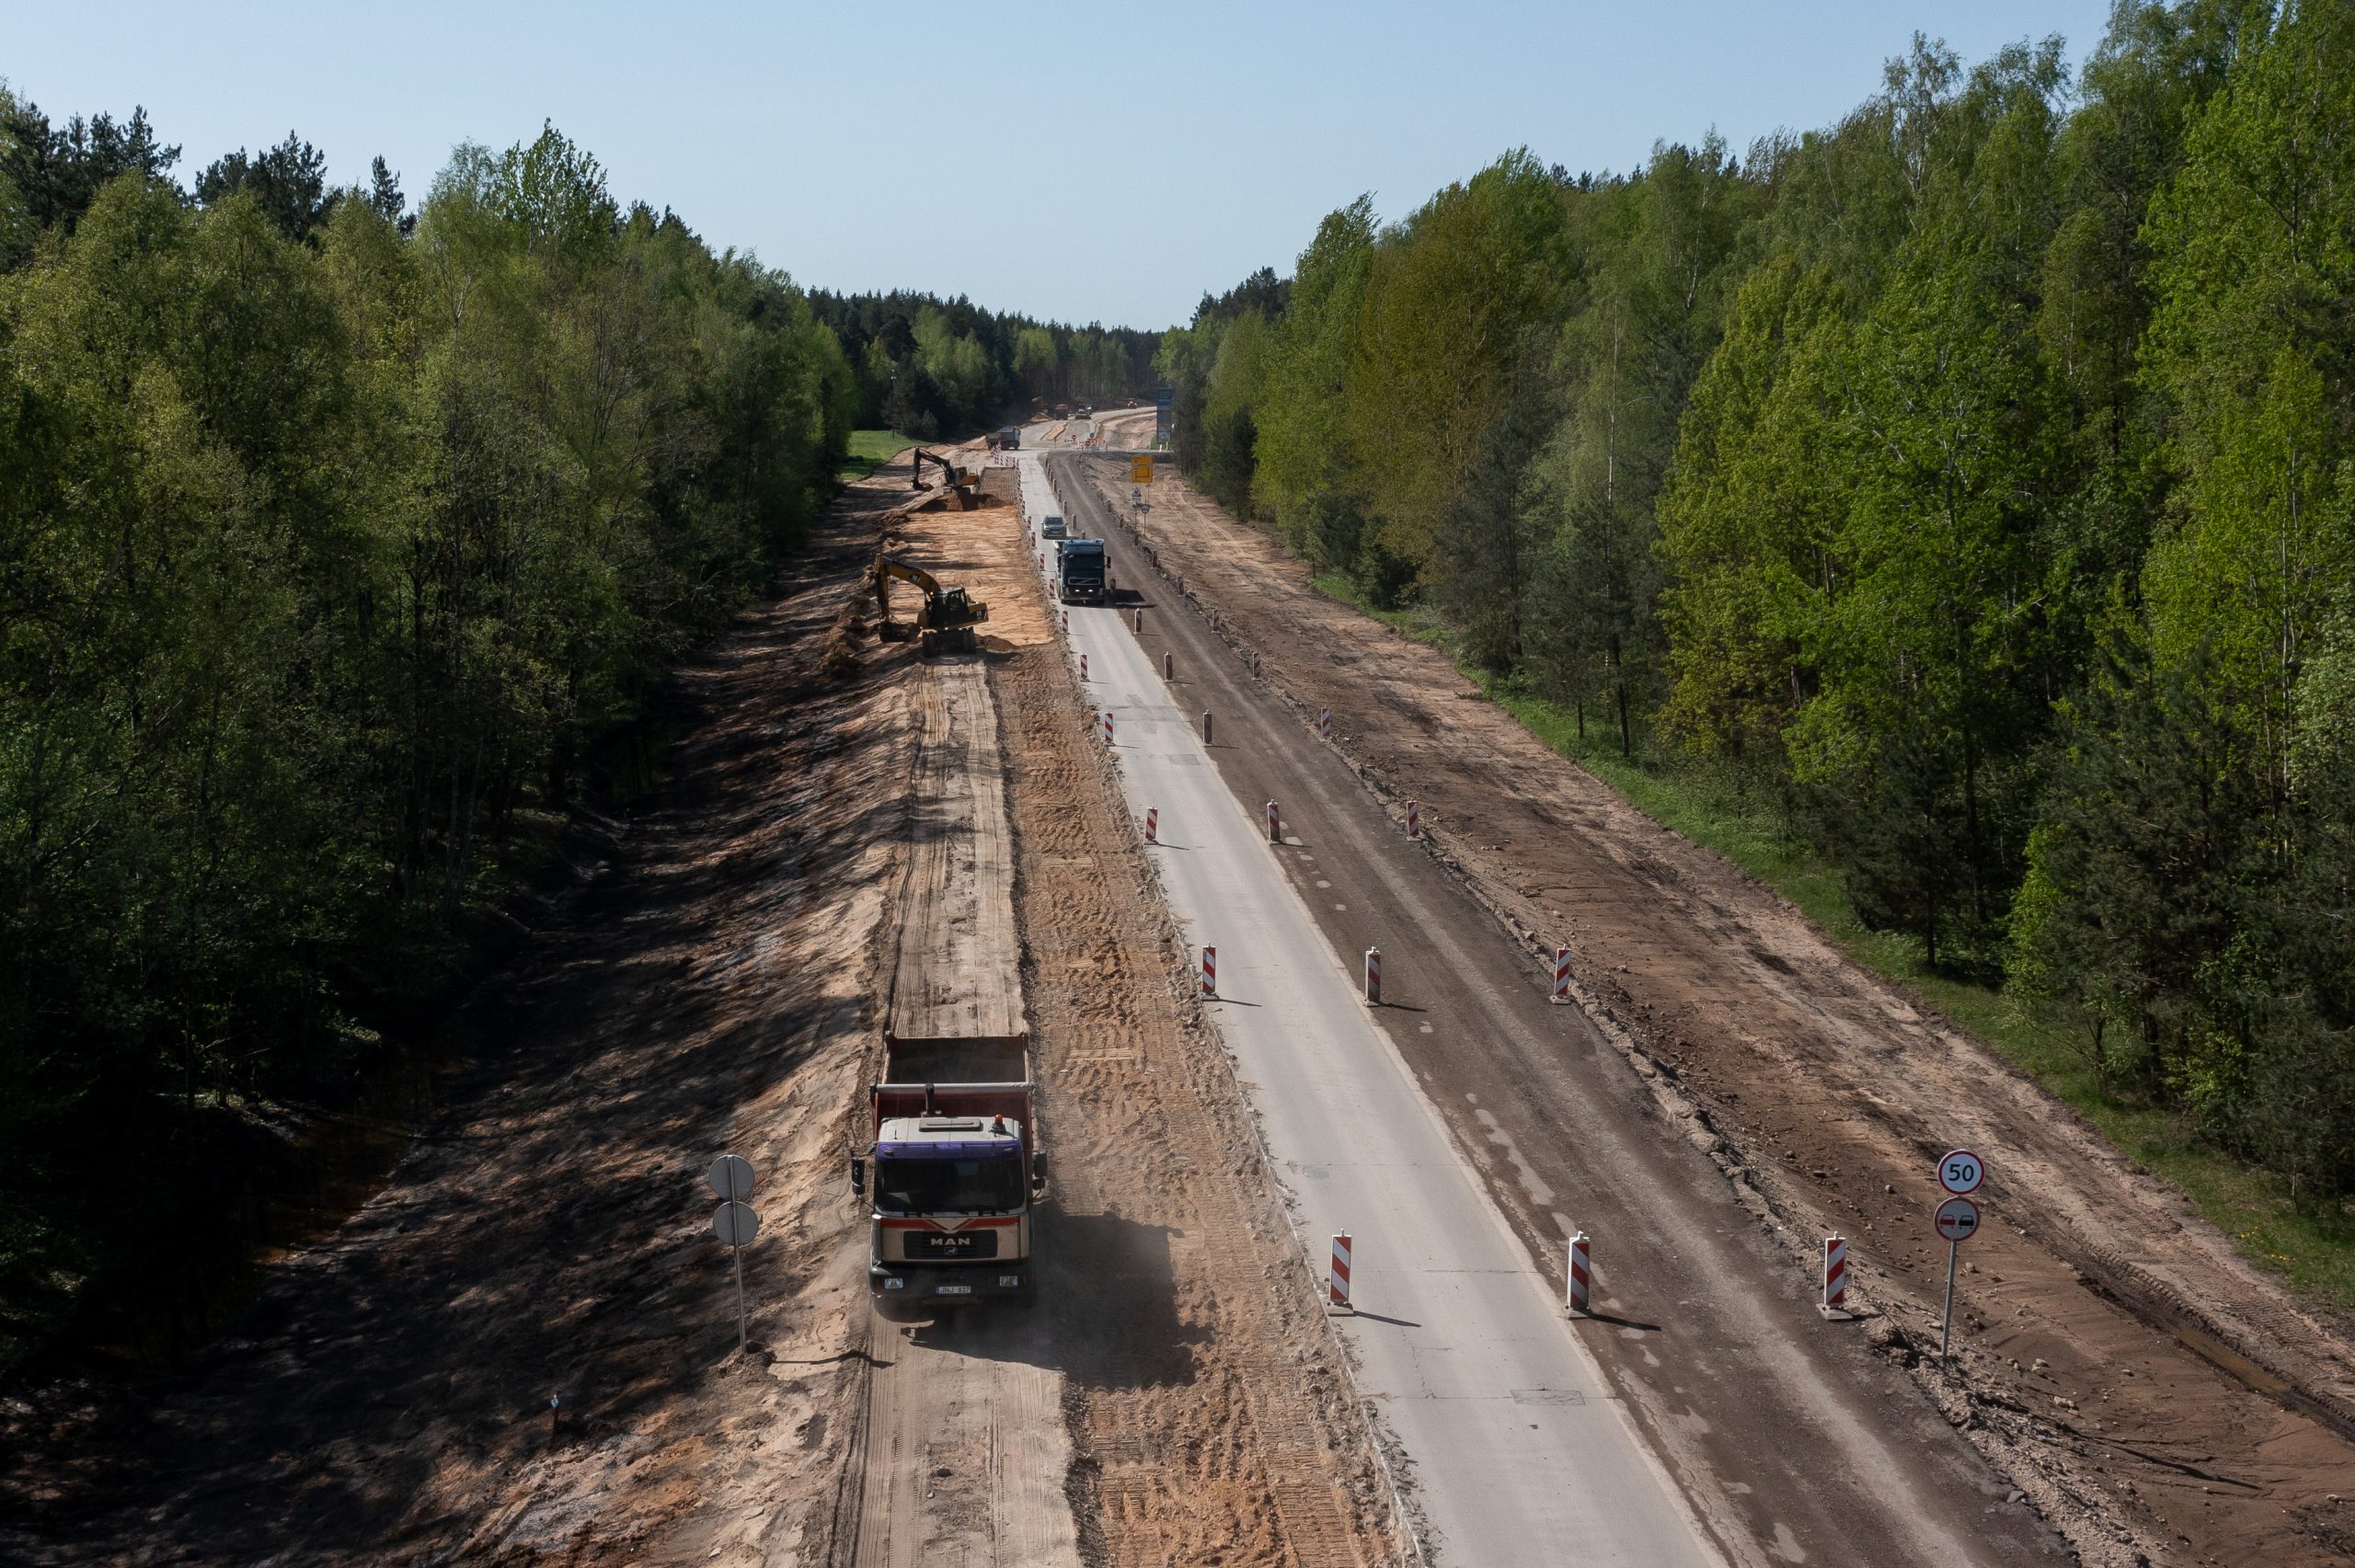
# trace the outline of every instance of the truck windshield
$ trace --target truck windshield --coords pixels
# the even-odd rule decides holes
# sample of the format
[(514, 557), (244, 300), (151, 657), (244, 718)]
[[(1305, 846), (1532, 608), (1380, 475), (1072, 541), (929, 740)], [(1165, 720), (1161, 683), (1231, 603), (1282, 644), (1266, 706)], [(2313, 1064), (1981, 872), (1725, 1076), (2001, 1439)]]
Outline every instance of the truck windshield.
[(876, 1162), (876, 1208), (884, 1213), (1003, 1212), (1017, 1209), (1025, 1199), (1021, 1161), (1005, 1158), (973, 1159), (894, 1157)]

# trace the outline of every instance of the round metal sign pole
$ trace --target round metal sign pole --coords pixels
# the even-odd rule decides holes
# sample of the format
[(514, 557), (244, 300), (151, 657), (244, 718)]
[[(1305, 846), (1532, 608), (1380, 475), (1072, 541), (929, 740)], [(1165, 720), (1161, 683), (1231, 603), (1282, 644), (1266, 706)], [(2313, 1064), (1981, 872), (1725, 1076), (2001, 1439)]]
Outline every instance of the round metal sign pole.
[[(1949, 1254), (1942, 1322), (1940, 1357), (1942, 1368), (1947, 1363), (1957, 1260), (1960, 1240), (1974, 1234), (1978, 1226), (1979, 1213), (1976, 1205), (1967, 1198), (1957, 1196), (1949, 1198), (1939, 1206), (1934, 1219), (1935, 1228), (1949, 1243)], [(1978, 1173), (1974, 1163), (1972, 1177), (1975, 1185)]]
[[(713, 1230), (718, 1238), (731, 1247), (739, 1312), (740, 1353), (747, 1345), (747, 1319), (742, 1274), (742, 1248), (756, 1238), (760, 1227), (757, 1213), (737, 1197), (726, 1197), (713, 1216)], [(741, 1183), (740, 1190), (750, 1193), (751, 1168), (734, 1156), (724, 1156), (713, 1167), (709, 1177), (716, 1191), (724, 1191)], [(742, 1168), (740, 1173), (729, 1166), (730, 1160)]]

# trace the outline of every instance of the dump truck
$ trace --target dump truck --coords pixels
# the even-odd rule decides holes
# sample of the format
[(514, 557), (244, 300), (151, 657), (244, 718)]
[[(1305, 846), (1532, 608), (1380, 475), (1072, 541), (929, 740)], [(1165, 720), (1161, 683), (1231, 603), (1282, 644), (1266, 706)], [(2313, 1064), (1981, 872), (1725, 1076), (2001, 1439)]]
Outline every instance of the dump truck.
[(990, 441), (996, 450), (1011, 452), (1019, 449), (1021, 433), (1019, 427), (1008, 426), (1000, 429)]
[(1109, 557), (1103, 540), (1066, 538), (1058, 544), (1056, 560), (1057, 598), (1063, 603), (1101, 603), (1107, 600), (1109, 582)]
[(994, 1298), (1028, 1303), (1035, 1297), (1031, 1265), (1033, 1213), (1046, 1193), (1046, 1171), (1039, 1139), (1026, 1037), (897, 1040), (886, 1033), (886, 1080), (870, 1085), (870, 1129), (867, 1149), (851, 1159), (852, 1191), (868, 1198), (870, 1212), (869, 1295), (879, 1302), (912, 1299), (946, 1306)]

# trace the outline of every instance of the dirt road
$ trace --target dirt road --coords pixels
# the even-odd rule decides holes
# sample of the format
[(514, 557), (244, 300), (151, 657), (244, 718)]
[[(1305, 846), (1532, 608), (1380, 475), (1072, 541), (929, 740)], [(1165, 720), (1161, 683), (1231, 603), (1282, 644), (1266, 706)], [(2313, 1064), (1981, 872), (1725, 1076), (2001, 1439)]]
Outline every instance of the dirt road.
[[(1600, 1043), (1637, 1065), (1644, 1086), (1618, 1119), (1657, 1121), (1711, 1154), (1717, 1190), (1752, 1208), (1754, 1267), (1771, 1272), (1779, 1253), (1785, 1310), (1803, 1305), (1817, 1235), (1844, 1230), (1880, 1317), (1846, 1333), (1883, 1347), (1857, 1386), (1913, 1364), (1914, 1385), (1970, 1437), (2089, 1561), (2333, 1561), (2348, 1545), (2330, 1498), (2355, 1484), (2349, 1450), (2326, 1425), (2250, 1389), (2120, 1305), (2130, 1288), (2152, 1295), (2169, 1277), (2231, 1281), (2231, 1334), (2302, 1373), (2318, 1401), (2339, 1397), (2346, 1347), (2245, 1267), (2161, 1185), (2129, 1170), (2087, 1130), (1982, 1050), (1849, 964), (1766, 889), (1648, 822), (1487, 704), (1470, 700), (1443, 657), (1315, 593), (1297, 562), (1178, 486), (1158, 484), (1138, 535), (1217, 622), (1231, 662), (1256, 647), (1296, 735), (1319, 705), (1335, 709), (1340, 753), (1393, 812), (1411, 795), (1438, 830), (1433, 848), (1490, 913), (1534, 948), (1573, 945)], [(1472, 1147), (1488, 1146), (1500, 1200), (1521, 1210), (1533, 1246), (1560, 1244), (1534, 1188), (1577, 1179), (1549, 1154), (1580, 1130), (1542, 1114), (1545, 1064), (1499, 1036), (1434, 1063), (1447, 1104)], [(1955, 1142), (1982, 1147), (1993, 1162), (1989, 1227), (1966, 1278), (1961, 1368), (1949, 1386), (1919, 1363), (1917, 1345), (1936, 1333), (1924, 1215), (1929, 1164)], [(1126, 512), (1127, 472), (1097, 463), (1103, 503)], [(1640, 1246), (1677, 1250), (1631, 1212)]]

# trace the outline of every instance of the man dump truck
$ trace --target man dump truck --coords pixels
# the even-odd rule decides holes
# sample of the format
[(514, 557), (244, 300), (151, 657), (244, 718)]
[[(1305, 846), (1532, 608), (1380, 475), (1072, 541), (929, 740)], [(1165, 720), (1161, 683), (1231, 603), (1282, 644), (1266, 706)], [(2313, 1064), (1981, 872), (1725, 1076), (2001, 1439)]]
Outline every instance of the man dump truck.
[(1063, 603), (1101, 603), (1107, 600), (1109, 586), (1109, 556), (1103, 540), (1066, 538), (1059, 543), (1056, 555), (1058, 599)]
[(895, 1039), (886, 1034), (886, 1080), (870, 1087), (871, 1140), (866, 1156), (852, 1159), (853, 1191), (871, 1194), (869, 1292), (879, 1301), (920, 1299), (936, 1305), (994, 1298), (1028, 1302), (1035, 1297), (1031, 1263), (1033, 1214), (1046, 1189), (1045, 1165), (1040, 1152), (1026, 1040), (1016, 1038)]

